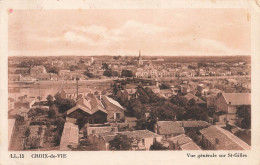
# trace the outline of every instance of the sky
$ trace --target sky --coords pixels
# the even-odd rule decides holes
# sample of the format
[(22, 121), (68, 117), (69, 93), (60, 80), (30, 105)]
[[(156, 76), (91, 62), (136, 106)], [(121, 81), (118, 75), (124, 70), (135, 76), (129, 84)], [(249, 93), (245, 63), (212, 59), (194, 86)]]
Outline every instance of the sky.
[(69, 55), (138, 55), (139, 49), (145, 57), (145, 55), (158, 56), (169, 56), (194, 55), (198, 56), (217, 55), (221, 56), (228, 55), (250, 55), (250, 14), (248, 10), (244, 9), (203, 9), (115, 9), (63, 10), (15, 10), (9, 11), (8, 22), (8, 51), (10, 56), (46, 56)]

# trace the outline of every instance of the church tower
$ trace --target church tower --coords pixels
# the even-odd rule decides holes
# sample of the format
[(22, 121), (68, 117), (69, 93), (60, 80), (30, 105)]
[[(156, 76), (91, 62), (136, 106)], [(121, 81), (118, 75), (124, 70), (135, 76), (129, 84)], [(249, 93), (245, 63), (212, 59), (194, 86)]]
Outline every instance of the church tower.
[(143, 65), (143, 61), (141, 55), (141, 51), (139, 49), (139, 56), (138, 61), (138, 65)]

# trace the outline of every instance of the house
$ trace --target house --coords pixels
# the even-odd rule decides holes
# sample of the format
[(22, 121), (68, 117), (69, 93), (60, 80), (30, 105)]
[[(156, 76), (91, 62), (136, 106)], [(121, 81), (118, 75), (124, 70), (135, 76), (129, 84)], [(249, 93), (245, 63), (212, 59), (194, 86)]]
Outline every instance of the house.
[(216, 112), (214, 116), (214, 120), (215, 120), (217, 124), (225, 124), (228, 122), (233, 121), (237, 119), (237, 115), (236, 114), (238, 108), (243, 105), (250, 106), (251, 106), (251, 94), (249, 93), (222, 93), (217, 96), (217, 107)]
[(28, 108), (26, 108), (22, 106), (22, 107), (10, 110), (9, 112), (8, 110), (8, 116), (12, 118), (17, 118), (15, 117), (20, 116), (24, 118), (24, 120), (27, 120), (28, 118), (28, 113), (30, 109)]
[(185, 132), (184, 128), (180, 126), (180, 124), (176, 122), (172, 121), (158, 121), (154, 126), (154, 132), (160, 135), (162, 135), (163, 139), (166, 140), (168, 138), (176, 136), (182, 134), (186, 133)]
[(91, 136), (92, 135), (100, 135), (101, 133), (110, 132), (118, 132), (118, 128), (117, 127), (107, 126), (102, 126), (100, 127), (87, 127), (86, 129), (87, 137)]
[(116, 135), (116, 134), (118, 131), (117, 127), (105, 126), (103, 127), (88, 127), (87, 130), (87, 137), (89, 141), (89, 142), (93, 144), (97, 150), (109, 150), (109, 141), (113, 140)]
[(117, 134), (125, 135), (129, 138), (131, 138), (133, 139), (132, 148), (134, 150), (149, 150), (151, 145), (153, 145), (154, 142), (161, 142), (162, 140), (162, 136), (159, 135), (148, 130), (136, 130), (134, 131), (130, 131), (118, 132)]
[(196, 103), (196, 104), (200, 105), (204, 105), (207, 103), (198, 97), (190, 93), (187, 93), (184, 97), (186, 98), (188, 102), (192, 99), (194, 99)]
[(166, 140), (169, 142), (169, 149), (172, 150), (201, 150), (201, 149), (191, 138), (184, 134), (180, 134), (180, 135), (173, 137), (172, 137)]
[(57, 80), (57, 75), (53, 73), (40, 73), (35, 75), (34, 74), (34, 78), (35, 78), (40, 81), (50, 81)]
[(185, 128), (185, 130), (190, 128), (194, 129), (195, 128), (200, 129), (205, 128), (211, 125), (212, 124), (207, 123), (209, 122), (197, 120), (192, 120), (194, 121), (177, 121), (174, 123), (178, 123), (181, 127)]
[(237, 137), (230, 132), (218, 126), (214, 125), (213, 125), (209, 127), (201, 130), (199, 131), (202, 137), (201, 144), (203, 147), (204, 148), (210, 150), (250, 150), (250, 146), (242, 140)]
[(59, 73), (60, 76), (65, 76), (69, 74), (70, 72), (70, 70), (60, 70)]
[(80, 127), (85, 125), (87, 123), (105, 123), (107, 120), (107, 112), (105, 108), (104, 108), (102, 104), (97, 98), (94, 97), (90, 100), (88, 100), (84, 98), (81, 98), (81, 99), (77, 101), (76, 105), (70, 109), (66, 112), (67, 116), (67, 117), (76, 119), (78, 125), (79, 123)]
[(213, 94), (206, 96), (206, 100), (207, 108), (216, 108), (217, 104), (217, 95)]
[(107, 113), (107, 120), (110, 121), (119, 121), (125, 118), (124, 117), (125, 108), (122, 107), (118, 102), (111, 98), (107, 96), (103, 95), (101, 97), (101, 101), (104, 106), (105, 109)]
[(20, 81), (22, 77), (21, 74), (8, 74), (8, 81)]
[(25, 107), (28, 108), (32, 108), (33, 104), (37, 101), (36, 100), (35, 98), (25, 97), (22, 102), (23, 102)]
[(174, 95), (174, 96), (178, 94), (176, 93), (175, 92), (168, 89), (163, 89), (165, 90), (160, 90), (159, 94), (161, 97), (168, 98)]
[(108, 151), (109, 149), (109, 142), (115, 138), (116, 134), (113, 132), (104, 132), (106, 133), (101, 133), (98, 135), (93, 136), (93, 139), (92, 143), (95, 147), (97, 150), (102, 151)]
[[(75, 88), (71, 89), (62, 89), (60, 93), (61, 97), (61, 98), (66, 99), (71, 99), (76, 100), (77, 98), (77, 89)], [(78, 96), (81, 97), (86, 97), (89, 93), (93, 93), (93, 90), (88, 88), (84, 88), (86, 89), (79, 89), (78, 92)]]
[(64, 127), (61, 138), (60, 145), (60, 150), (67, 151), (65, 150), (70, 150), (70, 147), (76, 147), (78, 144), (78, 139), (79, 131), (78, 126), (72, 123), (66, 122), (65, 121)]
[(137, 122), (137, 118), (135, 117), (125, 117), (125, 123), (129, 124), (128, 125), (128, 128), (134, 128), (136, 126)]
[(43, 66), (33, 66), (35, 67), (31, 67), (30, 72), (31, 76), (33, 76), (44, 73), (44, 74), (47, 73), (46, 68)]

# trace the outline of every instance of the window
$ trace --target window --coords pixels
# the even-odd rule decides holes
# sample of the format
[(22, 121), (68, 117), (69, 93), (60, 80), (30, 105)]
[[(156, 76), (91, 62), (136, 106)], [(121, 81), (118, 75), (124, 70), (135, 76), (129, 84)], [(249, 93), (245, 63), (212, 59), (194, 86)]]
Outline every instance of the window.
[(142, 139), (142, 145), (145, 145), (145, 141), (146, 140)]
[(120, 119), (120, 113), (114, 113), (114, 119)]

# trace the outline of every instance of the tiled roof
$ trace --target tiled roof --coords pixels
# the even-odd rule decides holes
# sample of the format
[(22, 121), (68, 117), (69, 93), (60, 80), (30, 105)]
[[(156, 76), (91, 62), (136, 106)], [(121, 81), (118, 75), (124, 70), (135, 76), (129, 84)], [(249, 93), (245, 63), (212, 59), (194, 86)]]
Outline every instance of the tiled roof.
[(225, 99), (228, 105), (230, 102), (230, 105), (251, 105), (251, 93), (222, 93), (222, 94)]
[(206, 103), (198, 97), (190, 93), (187, 94), (183, 97), (187, 98), (188, 101), (193, 98), (193, 100), (194, 98), (196, 102), (200, 104)]
[(96, 134), (107, 132), (117, 132), (118, 130), (118, 128), (117, 127), (113, 127), (110, 126), (106, 127), (88, 127), (87, 129), (87, 133), (88, 135), (92, 134), (92, 133), (94, 129), (95, 133)]
[(123, 110), (125, 110), (118, 102), (111, 98), (107, 96), (103, 95), (102, 97), (104, 102), (108, 103), (106, 102), (108, 102), (122, 109)]
[(184, 128), (179, 125), (181, 124), (176, 122), (170, 121), (159, 121), (157, 122), (158, 128), (158, 133), (162, 135), (169, 134), (180, 134), (185, 133)]
[(182, 134), (180, 135), (166, 139), (169, 141), (171, 141), (175, 144), (178, 144), (181, 149), (184, 150), (201, 150), (199, 146), (195, 143), (193, 141), (191, 138), (184, 134)]
[(230, 132), (224, 129), (214, 125), (207, 128), (200, 130), (200, 133), (214, 146), (216, 150), (249, 150), (250, 148), (250, 146), (240, 139), (234, 135)]
[(107, 136), (116, 135), (115, 132), (108, 131), (110, 132), (101, 132), (96, 134), (96, 135), (101, 136)]
[(118, 132), (118, 134), (126, 135), (127, 137), (132, 138), (138, 139), (149, 138), (154, 138), (159, 137), (161, 136), (148, 130), (136, 130), (134, 131), (130, 131)]
[(207, 127), (211, 125), (212, 124), (207, 123), (209, 122), (203, 121), (178, 121), (176, 122), (180, 123), (181, 126), (185, 128), (190, 127)]
[(180, 146), (181, 150), (201, 150), (201, 149), (197, 144), (192, 141), (189, 142), (185, 144)]
[(99, 101), (100, 100), (97, 100), (94, 96), (91, 100), (87, 100), (84, 98), (80, 99), (76, 104), (77, 105), (73, 107), (67, 111), (67, 115), (68, 115), (77, 110), (80, 109), (85, 112), (91, 114), (93, 114), (100, 110), (101, 111), (105, 113), (107, 113), (107, 112)]
[(175, 145), (178, 141), (178, 145), (182, 145), (187, 143), (193, 140), (190, 139), (192, 138), (190, 138), (186, 135), (184, 134), (180, 134), (180, 135), (172, 137), (167, 139), (167, 141), (172, 141)]

